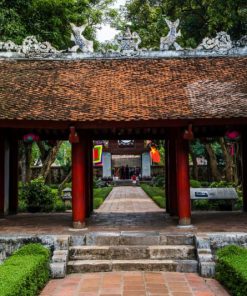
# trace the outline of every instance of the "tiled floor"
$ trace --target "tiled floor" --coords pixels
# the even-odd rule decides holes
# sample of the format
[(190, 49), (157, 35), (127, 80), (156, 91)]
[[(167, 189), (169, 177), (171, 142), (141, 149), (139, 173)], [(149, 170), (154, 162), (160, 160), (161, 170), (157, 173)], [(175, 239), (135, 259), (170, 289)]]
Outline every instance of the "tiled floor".
[(163, 212), (164, 214), (164, 209), (162, 209), (154, 203), (142, 189), (141, 187), (126, 186), (122, 187), (115, 187), (98, 210), (95, 211), (98, 213), (140, 213), (159, 212)]
[(122, 296), (164, 296), (168, 295), (173, 296), (225, 296), (229, 295), (217, 281), (212, 279), (204, 279), (195, 274), (178, 273), (170, 272), (113, 272), (109, 273), (79, 274), (68, 275), (65, 279), (57, 280), (51, 280), (39, 296)]

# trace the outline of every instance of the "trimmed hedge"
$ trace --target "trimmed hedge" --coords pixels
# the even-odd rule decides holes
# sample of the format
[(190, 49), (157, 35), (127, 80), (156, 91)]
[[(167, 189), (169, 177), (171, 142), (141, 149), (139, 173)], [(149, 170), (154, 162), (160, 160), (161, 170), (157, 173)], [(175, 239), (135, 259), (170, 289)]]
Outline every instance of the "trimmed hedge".
[(247, 296), (247, 249), (237, 246), (231, 245), (221, 249), (217, 251), (216, 277), (216, 279), (220, 281), (225, 287), (229, 289), (230, 293), (235, 296)]
[(44, 287), (49, 278), (49, 268), (48, 264), (50, 256), (50, 251), (42, 246), (41, 244), (29, 244), (24, 246), (17, 251), (3, 263), (0, 267), (0, 296), (34, 296), (38, 295), (39, 291)]
[(141, 184), (140, 186), (155, 203), (161, 208), (165, 208), (166, 204), (164, 188), (160, 187), (151, 186), (147, 184)]
[(95, 209), (99, 208), (106, 198), (109, 195), (113, 188), (114, 187), (110, 186), (108, 187), (98, 188), (94, 188), (93, 191), (93, 208)]

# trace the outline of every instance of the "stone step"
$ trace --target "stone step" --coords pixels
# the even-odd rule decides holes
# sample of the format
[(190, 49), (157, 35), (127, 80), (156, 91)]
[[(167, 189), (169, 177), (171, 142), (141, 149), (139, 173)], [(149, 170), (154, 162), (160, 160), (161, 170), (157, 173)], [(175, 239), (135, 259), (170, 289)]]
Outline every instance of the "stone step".
[(90, 232), (85, 235), (85, 237), (76, 237), (71, 239), (72, 245), (77, 245), (72, 242), (81, 241), (83, 245), (96, 245), (100, 246), (113, 245), (139, 245), (137, 246), (143, 245), (147, 246), (156, 245), (194, 245), (194, 234), (173, 234), (161, 233), (153, 231), (142, 232), (128, 231), (121, 232)]
[(195, 259), (195, 247), (186, 245), (170, 246), (166, 245), (162, 246), (124, 246), (118, 245), (120, 246), (80, 246), (70, 247), (69, 254), (70, 260), (111, 260), (117, 259), (121, 260), (146, 259)]
[(160, 271), (183, 272), (196, 273), (198, 269), (198, 262), (195, 260), (140, 260), (79, 260), (69, 261), (67, 267), (67, 273), (75, 273), (98, 272), (123, 271)]

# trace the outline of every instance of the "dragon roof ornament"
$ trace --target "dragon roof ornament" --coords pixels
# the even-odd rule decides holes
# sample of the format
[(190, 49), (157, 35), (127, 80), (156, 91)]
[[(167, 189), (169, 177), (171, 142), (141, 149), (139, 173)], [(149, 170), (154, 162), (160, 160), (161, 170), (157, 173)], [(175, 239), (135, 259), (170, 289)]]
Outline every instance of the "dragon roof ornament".
[(4, 42), (0, 42), (0, 51), (13, 52), (23, 53), (26, 56), (36, 56), (50, 54), (57, 54), (61, 51), (56, 50), (49, 42), (38, 42), (35, 36), (28, 36), (23, 40), (22, 45), (16, 45), (14, 42), (10, 41)]

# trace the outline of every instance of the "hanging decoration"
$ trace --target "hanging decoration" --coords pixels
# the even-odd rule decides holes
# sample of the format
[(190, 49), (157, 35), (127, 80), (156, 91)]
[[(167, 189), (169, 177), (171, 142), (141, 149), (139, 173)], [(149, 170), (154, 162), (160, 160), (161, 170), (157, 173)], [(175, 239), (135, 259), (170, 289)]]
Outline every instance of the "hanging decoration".
[(160, 154), (158, 150), (157, 151), (157, 147), (156, 144), (152, 143), (150, 147), (151, 151), (150, 149), (150, 156), (153, 162), (156, 163), (160, 163)]
[(238, 148), (238, 141), (239, 141), (241, 136), (240, 132), (234, 130), (230, 130), (225, 133), (225, 139), (227, 143), (229, 153), (233, 158)]
[(79, 143), (79, 137), (74, 126), (71, 126), (70, 129), (69, 142), (72, 144)]
[(185, 140), (189, 140), (190, 141), (194, 139), (194, 134), (192, 128), (192, 124), (189, 124), (188, 127), (188, 129), (184, 131), (183, 137)]
[(26, 143), (31, 143), (36, 142), (40, 140), (39, 136), (32, 133), (30, 133), (23, 136), (23, 141)]
[(239, 141), (240, 137), (241, 137), (240, 132), (232, 130), (230, 131), (230, 130), (225, 133), (225, 137), (226, 141), (233, 142), (235, 142)]
[(95, 165), (99, 165), (102, 164), (102, 159), (103, 145), (96, 145), (95, 147), (94, 145), (93, 152), (93, 162)]

